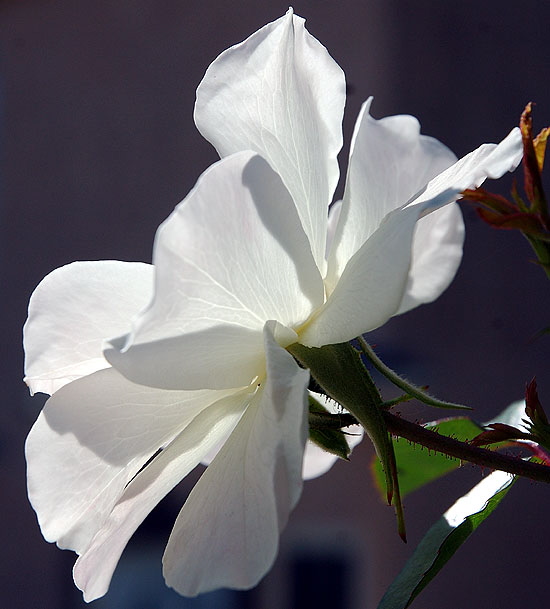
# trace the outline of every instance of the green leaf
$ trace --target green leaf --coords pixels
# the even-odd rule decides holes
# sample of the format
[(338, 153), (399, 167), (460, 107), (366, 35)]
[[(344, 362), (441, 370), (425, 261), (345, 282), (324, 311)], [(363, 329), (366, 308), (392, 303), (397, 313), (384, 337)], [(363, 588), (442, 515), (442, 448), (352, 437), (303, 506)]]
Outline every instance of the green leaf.
[[(394, 449), (402, 497), (428, 483), (460, 467), (460, 461), (439, 453), (432, 452), (421, 446), (409, 442), (403, 438), (394, 442)], [(478, 435), (483, 429), (467, 417), (457, 417), (436, 421), (426, 426), (429, 429), (434, 429), (443, 435), (455, 438), (459, 440), (468, 440)], [(376, 484), (384, 500), (385, 484), (384, 472), (378, 459), (373, 457), (372, 469)]]
[(430, 528), (401, 572), (390, 586), (379, 604), (378, 609), (406, 609), (416, 597), (436, 575), (464, 542), (495, 509), (510, 489), (516, 477), (504, 472), (495, 471), (480, 482), (467, 494), (461, 498)]

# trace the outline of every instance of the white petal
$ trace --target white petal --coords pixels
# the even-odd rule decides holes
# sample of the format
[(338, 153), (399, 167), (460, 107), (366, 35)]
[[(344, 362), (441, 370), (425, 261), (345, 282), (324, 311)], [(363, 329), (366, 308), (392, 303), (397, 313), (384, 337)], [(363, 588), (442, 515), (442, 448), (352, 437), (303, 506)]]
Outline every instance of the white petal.
[(298, 367), (291, 356), (274, 342), (266, 330), (267, 379), (226, 443), (193, 490), (179, 515), (168, 543), (164, 558), (164, 572), (167, 583), (183, 595), (190, 596), (222, 587), (248, 589), (257, 584), (271, 566), (277, 553), (279, 534), (299, 497), (302, 485), (301, 467), (307, 432), (306, 390), (309, 374)]
[(300, 325), (323, 300), (323, 285), (292, 201), (280, 178), (260, 156), (245, 151), (223, 159), (203, 174), (195, 188), (158, 230), (154, 249), (155, 293), (152, 305), (137, 319), (132, 335), (113, 342), (105, 354), (110, 363), (135, 382), (170, 389), (225, 388), (248, 386), (264, 369), (262, 330), (266, 320), (274, 319), (291, 328)]
[(299, 333), (299, 342), (307, 346), (315, 347), (348, 341), (385, 323), (399, 308), (407, 282), (415, 224), (423, 208), (410, 207), (395, 210), (386, 217), (378, 229), (354, 255), (347, 264), (341, 277), (330, 297), (318, 313)]
[(456, 200), (463, 190), (480, 186), (488, 178), (495, 179), (499, 178), (508, 171), (513, 171), (521, 160), (523, 152), (521, 134), (518, 128), (514, 128), (505, 139), (498, 144), (484, 144), (458, 161), (453, 165), (429, 182), (425, 190), (408, 205), (423, 205), (430, 201), (427, 211), (438, 208), (445, 204)]
[(372, 98), (363, 105), (357, 120), (351, 146), (347, 179), (341, 214), (329, 262), (328, 280), (329, 292), (334, 288), (347, 262), (363, 244), (377, 229), (385, 216), (391, 211), (405, 204), (435, 176), (455, 162), (456, 156), (436, 139), (420, 134), (420, 126), (416, 118), (404, 115), (392, 116), (376, 120), (368, 114)]
[(106, 369), (75, 381), (63, 387), (50, 398), (28, 436), (26, 446), (28, 489), (29, 498), (37, 514), (44, 537), (49, 541), (56, 541), (60, 547), (82, 552), (110, 512), (126, 485), (152, 455), (175, 436), (204, 408), (227, 393), (214, 391), (176, 392), (162, 391), (132, 384), (113, 369)]
[(326, 250), (325, 254), (327, 259), (331, 251), (340, 217), (342, 206), (342, 199), (334, 202), (331, 206), (329, 210), (327, 229), (327, 237)]
[[(322, 449), (312, 441), (308, 440), (306, 444), (302, 470), (302, 476), (304, 480), (314, 479), (324, 474), (330, 470), (337, 460), (339, 460), (337, 456)], [(360, 443), (363, 437), (363, 428), (359, 425), (354, 425), (346, 428), (345, 427), (346, 439), (351, 450)], [(330, 412), (334, 413), (341, 412), (333, 401), (327, 399), (324, 395), (316, 393), (310, 391), (309, 393), (322, 403)], [(209, 465), (213, 460), (226, 442), (227, 437), (224, 437), (200, 462), (204, 465)], [(231, 429), (228, 436), (232, 431)]]
[(327, 212), (339, 177), (337, 155), (342, 145), (341, 125), (345, 100), (345, 78), (343, 72), (321, 44), (306, 31), (303, 19), (295, 15), (290, 8), (285, 16), (262, 28), (243, 42), (223, 52), (210, 66), (197, 90), (195, 121), (203, 136), (212, 143), (222, 157), (241, 150), (253, 150), (261, 154), (281, 176), (294, 200), (320, 270), (324, 275)]
[(421, 304), (431, 302), (437, 298), (449, 285), (454, 277), (462, 259), (462, 248), (464, 240), (464, 224), (460, 207), (453, 203), (442, 208), (420, 219), (417, 223), (413, 242), (412, 261), (405, 292), (397, 314), (401, 314)]
[(132, 319), (151, 300), (153, 283), (153, 266), (144, 264), (113, 261), (76, 262), (55, 270), (44, 278), (31, 296), (27, 321), (24, 328), (25, 369), (26, 375), (25, 381), (33, 392), (53, 393), (69, 382), (109, 366), (102, 353), (102, 343), (105, 338), (125, 332), (130, 328)]
[(479, 186), (488, 178), (498, 179), (507, 171), (513, 171), (522, 159), (522, 143), (520, 130), (516, 128), (499, 144), (485, 144), (467, 155), (429, 182), (425, 190), (408, 205), (408, 207), (421, 207), (423, 217), (418, 222), (414, 240), (412, 262), (407, 287), (401, 304), (397, 313), (400, 314), (422, 303), (433, 301), (446, 289), (452, 280), (461, 261), (464, 236), (464, 227), (461, 213), (456, 205), (444, 206), (455, 201), (463, 190)]
[(107, 591), (115, 568), (126, 545), (134, 532), (160, 500), (194, 468), (208, 451), (235, 426), (250, 398), (246, 391), (239, 391), (209, 406), (195, 418), (181, 434), (132, 480), (90, 544), (76, 562), (73, 573), (76, 585), (83, 591), (85, 600), (89, 602), (104, 595)]
[[(322, 449), (311, 441), (307, 441), (306, 445), (302, 470), (302, 476), (304, 480), (312, 479), (320, 476), (328, 472), (337, 460), (339, 460), (337, 456)], [(364, 431), (362, 426), (358, 425), (354, 425), (345, 428), (346, 439), (351, 450), (362, 441)], [(310, 392), (312, 396), (324, 405), (331, 413), (335, 414), (341, 411), (332, 400), (328, 400), (324, 395), (313, 392)]]

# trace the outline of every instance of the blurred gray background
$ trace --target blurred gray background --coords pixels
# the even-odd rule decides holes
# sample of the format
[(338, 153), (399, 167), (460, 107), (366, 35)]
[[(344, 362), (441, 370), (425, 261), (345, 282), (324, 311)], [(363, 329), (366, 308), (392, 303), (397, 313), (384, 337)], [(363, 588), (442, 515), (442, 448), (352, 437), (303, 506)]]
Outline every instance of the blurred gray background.
[[(210, 62), (223, 50), (285, 13), (289, 1), (151, 0), (1, 0), (0, 5), (0, 279), (2, 302), (0, 445), (1, 532), (0, 605), (7, 608), (70, 609), (85, 606), (71, 579), (74, 556), (43, 541), (25, 491), (23, 441), (43, 402), (41, 395), (31, 399), (22, 381), (21, 330), (30, 293), (43, 276), (56, 267), (75, 260), (113, 259), (150, 261), (154, 231), (217, 155), (194, 128), (192, 117), (195, 89)], [(526, 102), (535, 100), (535, 127), (550, 124), (549, 3), (536, 1), (432, 0), (298, 0), (293, 7), (346, 72), (349, 88), (344, 127), (347, 142), (340, 160), (345, 169), (349, 138), (361, 102), (374, 94), (373, 116), (410, 112), (420, 119), (424, 133), (437, 137), (461, 156), (486, 141), (500, 141), (516, 123)], [(101, 609), (240, 608), (372, 609), (431, 523), (485, 473), (468, 466), (406, 499), (409, 546), (397, 539), (393, 511), (379, 500), (368, 476), (372, 450), (365, 441), (348, 464), (340, 463), (326, 476), (308, 483), (282, 539), (280, 556), (272, 572), (252, 593), (211, 595), (189, 602), (163, 587), (160, 574), (161, 553), (174, 519), (197, 474), (190, 477), (155, 512), (127, 549), (107, 597), (91, 605)], [(475, 406), (478, 420), (487, 420), (522, 394), (525, 383), (536, 374), (543, 403), (550, 409), (549, 338), (533, 339), (538, 330), (550, 324), (548, 280), (532, 262), (530, 248), (519, 235), (491, 230), (465, 205), (467, 235), (463, 265), (450, 289), (436, 302), (393, 320), (370, 337), (388, 363), (417, 383), (428, 384), (436, 395)], [(521, 480), (492, 518), (481, 527), (413, 606), (419, 609), (509, 608), (540, 606), (547, 597), (547, 558), (550, 545), (549, 488)], [(407, 416), (428, 420), (444, 414), (410, 405), (401, 409)], [(506, 176), (498, 186), (506, 193), (512, 180)]]

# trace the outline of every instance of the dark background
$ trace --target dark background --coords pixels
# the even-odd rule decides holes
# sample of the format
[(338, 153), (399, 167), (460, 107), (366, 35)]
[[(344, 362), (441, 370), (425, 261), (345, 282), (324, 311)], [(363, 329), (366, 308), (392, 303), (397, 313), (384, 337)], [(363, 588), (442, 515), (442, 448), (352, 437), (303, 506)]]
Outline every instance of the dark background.
[[(233, 3), (207, 0), (54, 0), (0, 1), (0, 197), (2, 401), (0, 412), (1, 605), (10, 608), (66, 609), (84, 606), (70, 579), (74, 554), (60, 551), (43, 541), (25, 493), (23, 441), (44, 400), (39, 396), (31, 399), (22, 381), (21, 331), (29, 295), (45, 273), (74, 260), (114, 259), (150, 261), (154, 231), (217, 155), (193, 127), (192, 112), (196, 87), (214, 56), (288, 10), (287, 1)], [(347, 144), (361, 102), (374, 94), (373, 115), (409, 113), (419, 117), (425, 133), (438, 137), (461, 156), (486, 141), (500, 141), (516, 123), (526, 101), (534, 100), (536, 128), (550, 123), (549, 42), (550, 3), (489, 1), (301, 0), (293, 7), (345, 71), (350, 88), (344, 125)], [(157, 511), (126, 553), (109, 594), (94, 606), (113, 609), (195, 607), (372, 609), (430, 524), (484, 473), (470, 466), (406, 499), (410, 544), (405, 547), (397, 537), (392, 511), (377, 498), (367, 471), (372, 449), (364, 442), (349, 464), (339, 463), (330, 474), (308, 484), (284, 534), (280, 556), (271, 574), (250, 594), (211, 597), (189, 603), (160, 585), (160, 556), (174, 518), (193, 480), (186, 481)], [(435, 303), (394, 319), (370, 337), (383, 357), (400, 372), (444, 398), (470, 404), (481, 421), (491, 417), (522, 394), (525, 383), (537, 374), (542, 402), (550, 409), (549, 338), (532, 339), (538, 330), (550, 324), (548, 282), (521, 236), (489, 230), (465, 205), (467, 228), (464, 262), (452, 287)], [(547, 597), (548, 488), (521, 480), (492, 518), (477, 532), (413, 606), (419, 609), (508, 608), (538, 606)], [(410, 406), (410, 416), (431, 419), (439, 415)], [(499, 185), (506, 192), (511, 180), (508, 176)], [(347, 145), (340, 159), (345, 168)]]

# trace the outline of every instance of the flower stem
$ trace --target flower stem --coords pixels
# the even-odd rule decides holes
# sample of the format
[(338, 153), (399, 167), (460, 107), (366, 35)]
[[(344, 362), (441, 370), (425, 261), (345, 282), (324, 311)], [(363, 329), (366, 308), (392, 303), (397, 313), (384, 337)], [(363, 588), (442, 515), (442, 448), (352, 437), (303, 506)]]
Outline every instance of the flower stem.
[[(526, 461), (520, 458), (477, 447), (469, 443), (457, 440), (428, 429), (417, 423), (412, 422), (385, 411), (383, 415), (389, 432), (394, 436), (401, 437), (432, 450), (460, 460), (495, 470), (500, 470), (532, 479), (538, 481), (550, 483), (550, 466)], [(357, 418), (348, 413), (342, 413), (337, 415), (327, 414), (320, 416), (310, 412), (310, 426), (325, 429), (336, 429), (358, 424)]]
[(383, 415), (389, 430), (393, 435), (402, 437), (410, 441), (455, 458), (495, 470), (499, 470), (543, 482), (550, 483), (550, 467), (536, 463), (525, 461), (520, 458), (506, 455), (486, 449), (475, 447), (470, 444), (442, 435), (385, 411)]

